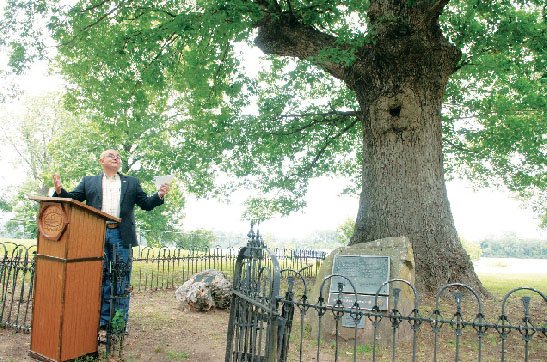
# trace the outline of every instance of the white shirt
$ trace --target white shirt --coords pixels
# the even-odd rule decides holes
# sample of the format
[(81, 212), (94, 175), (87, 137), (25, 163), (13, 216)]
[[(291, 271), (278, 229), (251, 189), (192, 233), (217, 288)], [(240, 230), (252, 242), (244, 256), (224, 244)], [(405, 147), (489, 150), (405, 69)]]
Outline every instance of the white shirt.
[(120, 217), (121, 180), (118, 174), (113, 175), (115, 176), (109, 176), (103, 175), (102, 184), (102, 211), (116, 217)]

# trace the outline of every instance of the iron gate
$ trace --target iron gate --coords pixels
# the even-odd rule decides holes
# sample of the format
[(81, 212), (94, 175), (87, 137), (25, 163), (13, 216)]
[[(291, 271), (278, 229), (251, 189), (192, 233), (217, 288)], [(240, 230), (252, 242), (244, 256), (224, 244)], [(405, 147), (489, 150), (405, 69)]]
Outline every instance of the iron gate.
[(277, 361), (282, 349), (278, 348), (288, 337), (285, 333), (287, 322), (286, 316), (278, 313), (278, 297), (280, 289), (280, 268), (276, 256), (265, 247), (258, 231), (255, 233), (251, 227), (248, 244), (240, 250), (235, 266), (233, 284), (233, 291), (227, 335), (226, 362), (255, 361), (259, 362), (268, 361)]

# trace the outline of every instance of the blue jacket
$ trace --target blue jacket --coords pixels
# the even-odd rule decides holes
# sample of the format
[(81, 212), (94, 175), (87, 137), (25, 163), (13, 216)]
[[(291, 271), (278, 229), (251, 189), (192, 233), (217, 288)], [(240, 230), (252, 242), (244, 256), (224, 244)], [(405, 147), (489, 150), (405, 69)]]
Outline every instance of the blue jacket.
[[(138, 245), (136, 234), (134, 211), (135, 204), (145, 211), (149, 211), (157, 206), (161, 205), (165, 202), (156, 193), (149, 197), (142, 189), (139, 180), (134, 177), (119, 174), (121, 181), (120, 212), (121, 223), (120, 226), (121, 237), (126, 247)], [(72, 192), (67, 192), (64, 188), (59, 195), (54, 191), (53, 197), (71, 198), (81, 202), (85, 201), (87, 205), (95, 208), (101, 211), (102, 205), (102, 184), (103, 174), (93, 176), (85, 176)]]

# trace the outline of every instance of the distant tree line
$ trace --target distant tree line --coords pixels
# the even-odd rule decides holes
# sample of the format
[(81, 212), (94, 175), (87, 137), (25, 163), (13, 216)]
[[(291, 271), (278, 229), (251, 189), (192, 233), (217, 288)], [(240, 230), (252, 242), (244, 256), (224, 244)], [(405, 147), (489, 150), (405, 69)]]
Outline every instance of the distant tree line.
[(482, 252), (482, 256), (487, 257), (502, 257), (525, 258), (547, 259), (547, 240), (535, 239), (523, 239), (518, 237), (514, 234), (509, 234), (496, 238), (485, 238), (480, 243), (480, 247)]

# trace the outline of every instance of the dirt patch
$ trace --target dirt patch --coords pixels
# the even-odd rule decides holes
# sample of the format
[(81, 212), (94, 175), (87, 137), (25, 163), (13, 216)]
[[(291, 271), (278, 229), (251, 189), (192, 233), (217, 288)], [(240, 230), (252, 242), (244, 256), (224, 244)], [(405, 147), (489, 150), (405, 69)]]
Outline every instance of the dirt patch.
[[(206, 313), (200, 313), (188, 311), (184, 312), (179, 309), (175, 298), (174, 291), (140, 292), (132, 296), (131, 302), (129, 334), (125, 339), (123, 353), (123, 359), (113, 357), (112, 361), (146, 361), (150, 362), (177, 361), (220, 361), (224, 359), (226, 340), (226, 334), (229, 312), (224, 310), (213, 310)], [(0, 329), (0, 362), (12, 362), (35, 361), (27, 355), (30, 348), (30, 334), (10, 330)], [(99, 351), (103, 352), (105, 347), (100, 347)]]
[(32, 361), (34, 360), (27, 356), (30, 346), (30, 334), (26, 334), (12, 331), (10, 330), (0, 329), (0, 361), (3, 362), (28, 361)]

